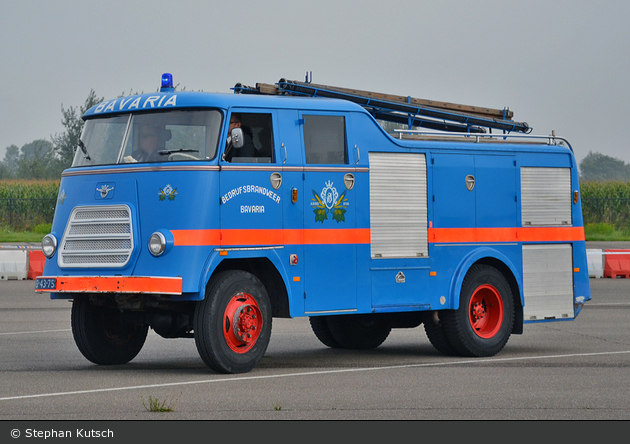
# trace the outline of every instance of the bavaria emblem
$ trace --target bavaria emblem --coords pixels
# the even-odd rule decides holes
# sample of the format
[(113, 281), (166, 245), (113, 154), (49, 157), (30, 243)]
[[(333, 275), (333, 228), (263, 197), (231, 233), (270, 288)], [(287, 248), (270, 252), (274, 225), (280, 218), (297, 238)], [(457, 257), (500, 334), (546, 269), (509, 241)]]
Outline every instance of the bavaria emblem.
[(345, 222), (346, 207), (349, 205), (348, 200), (345, 196), (346, 191), (339, 195), (332, 181), (326, 181), (325, 186), (319, 194), (314, 190), (312, 190), (314, 196), (311, 205), (315, 214), (315, 221), (324, 223), (327, 219), (329, 213), (332, 213), (332, 218), (338, 222)]
[(171, 185), (167, 184), (164, 188), (165, 189), (160, 189), (159, 193), (158, 193), (160, 202), (161, 201), (163, 201), (167, 198), (172, 201), (176, 198), (175, 197), (178, 193), (177, 194), (177, 189), (173, 189)]

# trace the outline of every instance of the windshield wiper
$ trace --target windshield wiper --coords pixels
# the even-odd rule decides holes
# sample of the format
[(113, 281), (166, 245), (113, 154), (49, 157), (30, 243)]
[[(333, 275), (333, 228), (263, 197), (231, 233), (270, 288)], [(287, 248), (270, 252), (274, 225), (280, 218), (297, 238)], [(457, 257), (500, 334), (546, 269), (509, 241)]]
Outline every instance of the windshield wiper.
[(91, 160), (91, 158), (88, 153), (87, 149), (84, 143), (80, 138), (78, 144), (86, 160)]
[(163, 155), (169, 155), (175, 153), (194, 152), (199, 152), (199, 150), (189, 149), (177, 149), (175, 150), (162, 150), (158, 151), (158, 154)]

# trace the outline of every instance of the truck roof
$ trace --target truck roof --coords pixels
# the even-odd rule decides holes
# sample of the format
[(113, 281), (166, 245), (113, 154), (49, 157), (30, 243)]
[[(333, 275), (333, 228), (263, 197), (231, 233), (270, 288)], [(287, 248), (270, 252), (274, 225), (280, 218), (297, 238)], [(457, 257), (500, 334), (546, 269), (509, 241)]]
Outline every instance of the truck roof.
[(285, 96), (253, 95), (180, 91), (158, 92), (128, 96), (104, 101), (88, 109), (83, 116), (84, 120), (101, 116), (131, 112), (141, 112), (174, 109), (211, 108), (228, 109), (232, 107), (282, 109), (297, 109), (314, 110), (367, 112), (363, 107), (349, 101), (338, 99)]

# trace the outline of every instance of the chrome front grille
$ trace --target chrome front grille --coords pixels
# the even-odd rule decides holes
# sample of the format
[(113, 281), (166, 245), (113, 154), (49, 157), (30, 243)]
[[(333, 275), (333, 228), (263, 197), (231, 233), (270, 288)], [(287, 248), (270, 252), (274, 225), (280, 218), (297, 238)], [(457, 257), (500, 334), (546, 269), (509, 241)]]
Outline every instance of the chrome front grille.
[(128, 262), (134, 247), (131, 212), (127, 205), (115, 205), (117, 206), (75, 207), (71, 215), (59, 248), (58, 263), (60, 267), (124, 267)]

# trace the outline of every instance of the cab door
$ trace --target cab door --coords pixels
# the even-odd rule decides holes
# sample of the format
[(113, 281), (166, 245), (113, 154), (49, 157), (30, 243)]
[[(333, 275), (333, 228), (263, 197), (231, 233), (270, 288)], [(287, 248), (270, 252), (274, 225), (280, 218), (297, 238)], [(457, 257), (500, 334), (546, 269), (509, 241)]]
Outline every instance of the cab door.
[(304, 245), (305, 267), (304, 275), (305, 305), (305, 313), (330, 312), (348, 312), (357, 311), (357, 289), (356, 279), (357, 249), (355, 236), (357, 223), (355, 212), (356, 200), (352, 186), (354, 168), (350, 167), (348, 147), (353, 145), (348, 132), (349, 119), (341, 113), (320, 113), (303, 111), (298, 114), (304, 157), (303, 187), (304, 223)]
[[(225, 248), (238, 247), (282, 246), (282, 210), (281, 197), (280, 182), (273, 180), (279, 168), (276, 157), (274, 137), (276, 116), (273, 110), (243, 110), (233, 109), (227, 116), (222, 145), (220, 167), (221, 246)], [(227, 157), (223, 155), (227, 146), (227, 122), (238, 120), (245, 136), (245, 146), (241, 149), (232, 151)]]

